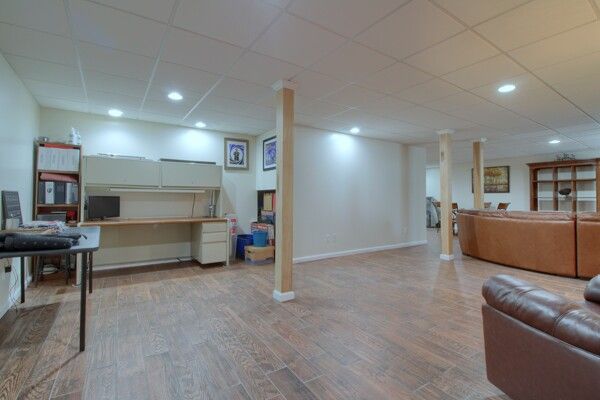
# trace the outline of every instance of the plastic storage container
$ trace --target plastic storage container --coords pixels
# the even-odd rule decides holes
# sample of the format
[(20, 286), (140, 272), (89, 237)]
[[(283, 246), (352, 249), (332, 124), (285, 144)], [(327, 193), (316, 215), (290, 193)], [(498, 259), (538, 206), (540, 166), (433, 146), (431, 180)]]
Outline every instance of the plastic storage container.
[(262, 231), (257, 231), (253, 232), (253, 245), (257, 247), (265, 247), (267, 246), (268, 232)]
[(237, 236), (236, 253), (236, 257), (240, 259), (244, 259), (245, 257), (245, 248), (246, 246), (253, 245), (253, 235), (249, 234), (241, 234)]

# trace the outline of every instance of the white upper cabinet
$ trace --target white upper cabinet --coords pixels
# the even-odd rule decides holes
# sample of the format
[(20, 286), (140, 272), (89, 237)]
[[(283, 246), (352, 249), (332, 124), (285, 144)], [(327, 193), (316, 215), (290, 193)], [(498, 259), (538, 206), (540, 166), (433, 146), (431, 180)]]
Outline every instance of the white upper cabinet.
[(222, 167), (215, 165), (175, 162), (160, 162), (162, 171), (161, 182), (162, 187), (182, 188), (184, 187), (201, 188), (219, 188), (221, 184)]
[(160, 162), (148, 160), (135, 160), (93, 156), (86, 156), (84, 174), (86, 186), (93, 186), (170, 189), (221, 188), (222, 166), (179, 162)]
[(85, 157), (85, 185), (91, 185), (132, 187), (159, 187), (160, 183), (160, 163), (147, 160), (134, 160), (91, 156), (93, 157)]

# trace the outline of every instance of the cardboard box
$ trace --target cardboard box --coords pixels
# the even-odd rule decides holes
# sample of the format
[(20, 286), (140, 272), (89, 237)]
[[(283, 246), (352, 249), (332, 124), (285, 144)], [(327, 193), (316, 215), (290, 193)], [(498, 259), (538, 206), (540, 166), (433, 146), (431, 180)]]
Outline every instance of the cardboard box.
[(274, 257), (275, 247), (273, 246), (260, 247), (250, 246), (245, 246), (245, 256), (246, 260), (255, 261), (263, 261)]

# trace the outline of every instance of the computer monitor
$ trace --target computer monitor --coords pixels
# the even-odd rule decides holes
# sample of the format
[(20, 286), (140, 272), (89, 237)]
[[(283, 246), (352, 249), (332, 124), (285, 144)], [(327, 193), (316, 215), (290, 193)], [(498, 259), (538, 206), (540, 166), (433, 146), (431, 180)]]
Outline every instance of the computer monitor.
[(88, 196), (88, 219), (100, 219), (111, 218), (120, 216), (120, 196)]

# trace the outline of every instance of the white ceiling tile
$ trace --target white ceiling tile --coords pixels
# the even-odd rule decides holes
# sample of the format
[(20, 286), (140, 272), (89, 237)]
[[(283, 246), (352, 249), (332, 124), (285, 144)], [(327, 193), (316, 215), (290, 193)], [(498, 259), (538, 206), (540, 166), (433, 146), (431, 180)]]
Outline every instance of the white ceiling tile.
[(449, 114), (468, 120), (481, 125), (506, 131), (513, 129), (521, 130), (522, 129), (541, 128), (538, 124), (516, 114), (488, 101), (485, 101), (480, 103), (467, 106), (452, 110)]
[[(531, 74), (528, 73), (480, 87), (472, 90), (473, 93), (497, 104), (504, 106), (509, 106), (516, 103), (530, 101), (543, 101), (545, 95), (551, 92), (541, 81)], [(514, 91), (506, 93), (501, 93), (497, 90), (499, 86), (508, 83), (513, 84), (517, 87)]]
[(70, 36), (69, 26), (65, 9), (64, 4), (62, 0), (46, 0), (42, 1), (36, 0), (5, 0), (0, 2), (0, 22), (4, 22), (41, 31), (48, 32), (59, 35)]
[(24, 83), (35, 97), (39, 96), (44, 97), (49, 97), (80, 102), (85, 100), (85, 95), (81, 83), (77, 86), (69, 86), (46, 82), (27, 79), (23, 79)]
[(479, 25), (475, 29), (504, 50), (510, 50), (534, 42), (597, 19), (588, 0), (535, 0)]
[(324, 100), (326, 100), (338, 104), (351, 107), (358, 107), (365, 106), (376, 100), (386, 96), (382, 93), (378, 92), (356, 85), (349, 85), (332, 94), (325, 97)]
[(415, 125), (426, 127), (432, 129), (459, 129), (474, 126), (472, 122), (445, 114), (437, 111), (428, 109), (420, 106), (413, 106), (415, 107), (399, 110), (397, 117), (398, 119)]
[(283, 8), (287, 7), (291, 0), (262, 0), (267, 3), (275, 6), (281, 8)]
[(160, 100), (154, 98), (150, 99), (147, 98), (141, 111), (149, 113), (172, 116), (181, 119), (188, 113), (191, 107), (188, 103), (178, 103), (170, 101), (164, 100)]
[(143, 97), (147, 86), (147, 82), (115, 75), (111, 75), (96, 71), (90, 70), (85, 70), (84, 74), (87, 90), (100, 91), (125, 95), (141, 98)]
[(80, 43), (79, 48), (79, 52), (83, 68), (87, 70), (94, 70), (105, 73), (115, 75), (126, 77), (143, 81), (148, 81), (154, 64), (154, 60), (148, 57), (138, 55), (88, 43)]
[(498, 50), (471, 32), (467, 31), (453, 37), (445, 41), (427, 49), (406, 59), (407, 63), (436, 75), (442, 75), (473, 64), (498, 54)]
[(352, 37), (365, 29), (398, 7), (406, 3), (409, 0), (372, 0), (368, 1), (360, 0), (295, 0), (289, 10), (291, 13), (300, 16), (327, 28), (341, 35), (348, 37)]
[(196, 92), (188, 88), (177, 88), (177, 91), (183, 96), (182, 100), (174, 101), (168, 98), (168, 94), (175, 90), (170, 87), (161, 85), (155, 82), (153, 82), (148, 93), (147, 99), (167, 103), (169, 109), (188, 112), (200, 99), (205, 94), (203, 93)]
[(510, 54), (520, 62), (530, 69), (535, 69), (569, 60), (581, 56), (600, 51), (600, 22), (595, 22), (569, 31), (514, 50)]
[[(102, 103), (91, 103), (91, 101), (88, 105), (88, 113), (104, 116), (106, 118), (108, 118), (108, 110), (116, 106), (107, 105)], [(127, 108), (121, 105), (117, 107), (123, 112), (122, 118), (126, 118), (135, 119), (139, 118), (139, 110), (136, 108)]]
[(269, 87), (255, 84), (231, 78), (224, 78), (210, 94), (220, 97), (224, 97), (244, 101), (250, 103), (259, 103), (265, 99), (274, 98), (275, 92)]
[(358, 36), (357, 41), (382, 52), (400, 59), (404, 58), (452, 36), (465, 29), (462, 25), (426, 0), (414, 0), (399, 9)]
[(169, 19), (175, 0), (94, 0), (97, 2), (142, 16), (166, 23)]
[(397, 93), (396, 96), (407, 101), (420, 104), (438, 99), (455, 94), (460, 92), (461, 90), (453, 85), (436, 78), (421, 84), (410, 87)]
[(360, 108), (372, 114), (384, 116), (390, 118), (397, 118), (398, 113), (402, 110), (413, 107), (414, 105), (405, 101), (390, 96), (386, 96), (371, 102), (367, 105)]
[(160, 62), (157, 68), (153, 81), (153, 85), (161, 87), (168, 91), (183, 91), (188, 90), (200, 93), (204, 93), (210, 89), (219, 79), (219, 75), (185, 66), (166, 62)]
[(137, 114), (140, 120), (152, 122), (173, 125), (182, 125), (181, 118), (174, 116), (158, 114), (142, 111)]
[(315, 99), (324, 96), (340, 89), (344, 86), (346, 86), (346, 83), (334, 78), (309, 70), (305, 70), (294, 78), (292, 80), (298, 84), (296, 92), (298, 94), (306, 97)]
[(526, 71), (516, 63), (506, 56), (502, 54), (455, 71), (443, 76), (444, 79), (453, 83), (458, 86), (468, 90), (495, 82), (499, 82), (526, 73)]
[(189, 32), (173, 28), (168, 32), (163, 52), (161, 56), (161, 60), (196, 68), (215, 73), (221, 74), (228, 70), (243, 53), (243, 49)]
[(51, 98), (53, 97), (36, 96), (36, 100), (37, 100), (41, 107), (52, 108), (81, 112), (88, 112), (88, 106), (86, 102), (82, 101), (73, 101), (61, 99)]
[(459, 93), (429, 102), (425, 102), (423, 105), (430, 108), (443, 112), (449, 113), (453, 110), (478, 104), (484, 101), (483, 99), (468, 92), (463, 91)]
[(174, 25), (198, 33), (242, 47), (247, 47), (254, 42), (261, 32), (265, 30), (273, 20), (280, 12), (278, 8), (263, 1), (257, 0), (182, 0), (175, 17)]
[(418, 70), (404, 63), (398, 62), (370, 76), (361, 82), (362, 85), (367, 87), (387, 93), (393, 93), (427, 81), (432, 79), (434, 77), (426, 73)]
[(589, 55), (535, 70), (536, 74), (546, 81), (554, 85), (565, 83), (572, 83), (580, 81), (586, 81), (590, 83), (597, 82), (600, 78), (600, 52)]
[(330, 54), (311, 67), (313, 70), (351, 82), (356, 82), (384, 68), (389, 66), (395, 62), (393, 58), (386, 56), (359, 44), (350, 42)]
[(36, 60), (29, 58), (7, 54), (5, 58), (21, 79), (30, 79), (60, 84), (70, 86), (76, 86), (81, 84), (81, 77), (78, 69), (72, 66), (68, 66), (60, 64)]
[(530, 0), (526, 0), (446, 0), (433, 0), (439, 5), (447, 10), (467, 24), (472, 26), (498, 15)]
[(232, 70), (228, 75), (234, 78), (263, 85), (270, 86), (280, 80), (288, 80), (292, 78), (302, 71), (302, 67), (282, 61), (260, 54), (254, 52), (248, 51), (242, 57), (235, 65)]
[(343, 37), (327, 31), (311, 23), (288, 14), (283, 14), (263, 35), (254, 46), (255, 51), (299, 65), (307, 67), (331, 52), (341, 45), (344, 41)]
[(0, 23), (0, 51), (5, 54), (12, 54), (40, 60), (70, 65), (76, 65), (76, 61), (73, 44), (72, 40), (64, 37), (40, 32), (7, 24)]
[(166, 25), (155, 21), (150, 20), (104, 6), (81, 0), (71, 0), (71, 19), (73, 23), (75, 33), (78, 39), (96, 44), (151, 57), (155, 57), (158, 53), (161, 40), (166, 30)]
[(111, 93), (100, 91), (88, 90), (88, 97), (90, 104), (93, 104), (97, 106), (101, 106), (107, 109), (110, 108), (117, 108), (123, 110), (138, 110), (141, 105), (141, 97), (134, 97), (116, 93)]
[(344, 111), (348, 109), (348, 107), (326, 101), (314, 100), (304, 98), (300, 96), (296, 96), (294, 106), (295, 112), (313, 117), (321, 118), (337, 114)]
[(233, 99), (215, 96), (211, 94), (201, 103), (201, 108), (203, 109), (226, 113), (230, 113), (257, 119), (264, 119), (275, 120), (275, 109), (271, 107), (267, 107), (240, 101)]

